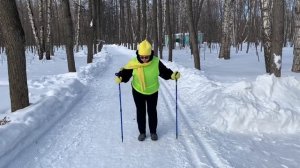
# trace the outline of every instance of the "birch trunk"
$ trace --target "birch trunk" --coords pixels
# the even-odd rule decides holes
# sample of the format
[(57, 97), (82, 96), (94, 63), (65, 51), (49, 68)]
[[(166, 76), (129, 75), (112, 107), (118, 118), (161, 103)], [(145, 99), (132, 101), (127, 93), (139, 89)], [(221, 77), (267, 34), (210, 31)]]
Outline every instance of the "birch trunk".
[(79, 52), (79, 40), (80, 24), (80, 15), (81, 9), (80, 11), (81, 0), (78, 0), (78, 3), (76, 7), (77, 7), (77, 13), (76, 11), (77, 17), (76, 29), (75, 38), (75, 44), (76, 52)]
[(38, 35), (39, 37), (38, 33), (37, 28), (34, 21), (33, 13), (31, 7), (31, 2), (30, 0), (26, 0), (26, 7), (28, 12), (29, 20), (32, 31), (34, 38), (38, 54), (39, 55), (41, 54), (40, 45), (40, 41)]
[(266, 72), (269, 73), (270, 73), (271, 61), (271, 18), (270, 14), (271, 6), (270, 7), (271, 3), (270, 0), (261, 0), (261, 12), (263, 23), (262, 27), (263, 31), (263, 38), (264, 52), (265, 64)]
[(39, 57), (40, 61), (41, 60), (43, 59), (44, 51), (44, 42), (43, 37), (44, 33), (43, 16), (43, 0), (38, 0), (38, 8), (39, 12), (38, 16), (39, 24), (39, 38), (40, 44), (39, 42), (40, 46), (40, 52), (41, 50)]
[(231, 41), (231, 37), (233, 18), (233, 14), (232, 7), (233, 9), (234, 0), (225, 0), (224, 5), (224, 17), (222, 25), (222, 30), (221, 45), (220, 49), (219, 58), (230, 59), (230, 53)]
[(46, 38), (45, 45), (46, 59), (48, 60), (52, 59), (50, 57), (50, 44), (51, 46), (50, 41), (51, 29), (50, 25), (51, 19), (51, 0), (47, 0), (46, 14), (47, 16), (46, 31)]

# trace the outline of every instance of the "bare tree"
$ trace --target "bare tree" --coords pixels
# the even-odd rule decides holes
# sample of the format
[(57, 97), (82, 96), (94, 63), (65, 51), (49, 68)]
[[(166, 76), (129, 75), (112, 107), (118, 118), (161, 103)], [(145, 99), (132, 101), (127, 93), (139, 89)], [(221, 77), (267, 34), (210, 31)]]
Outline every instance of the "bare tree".
[(131, 10), (130, 4), (130, 0), (127, 0), (126, 2), (127, 6), (126, 4), (127, 8), (127, 35), (128, 39), (127, 41), (129, 42), (131, 50), (132, 48), (133, 50), (133, 36), (132, 25)]
[(231, 37), (233, 17), (233, 10), (232, 12), (233, 5), (235, 1), (233, 0), (225, 0), (224, 5), (224, 18), (222, 24), (222, 28), (221, 45), (219, 54), (219, 58), (230, 59), (230, 53), (231, 41)]
[(186, 11), (188, 16), (187, 17), (189, 32), (192, 48), (192, 52), (194, 59), (194, 64), (195, 68), (200, 70), (201, 69), (200, 64), (200, 59), (198, 46), (196, 30), (194, 25), (195, 19), (192, 12), (193, 10), (192, 0), (186, 0)]
[(138, 26), (141, 26), (141, 39), (142, 37), (141, 41), (142, 40), (146, 39), (147, 35), (147, 18), (146, 16), (147, 10), (146, 6), (147, 8), (146, 1), (144, 0), (142, 0), (142, 23), (140, 24), (143, 24)]
[(140, 4), (140, 0), (137, 0), (137, 4), (136, 11), (137, 17), (136, 32), (136, 43), (138, 43), (142, 40), (141, 29), (141, 15)]
[(81, 0), (77, 0), (78, 5), (77, 3), (76, 6), (76, 18), (77, 22), (76, 23), (75, 38), (75, 44), (76, 52), (80, 51), (79, 50), (79, 40), (80, 26), (81, 6), (80, 8), (81, 2)]
[(29, 106), (28, 88), (27, 81), (26, 67), (25, 48), (24, 49), (25, 41), (25, 37), (17, 9), (15, 1), (9, 0), (2, 0), (0, 4), (0, 16), (1, 24), (0, 28), (2, 33), (3, 38), (7, 56), (8, 70), (9, 83), (11, 104), (11, 108), (12, 112), (25, 107)]
[(63, 15), (66, 20), (65, 26), (66, 36), (65, 40), (67, 57), (68, 64), (68, 68), (69, 72), (76, 72), (75, 62), (74, 57), (73, 46), (74, 48), (74, 32), (73, 23), (71, 15), (70, 8), (69, 0), (62, 0), (63, 11)]
[(153, 37), (154, 51), (154, 55), (156, 55), (157, 57), (158, 53), (158, 33), (157, 28), (158, 28), (157, 24), (158, 26), (157, 21), (157, 0), (153, 0), (153, 6), (152, 11), (153, 17), (152, 15), (153, 26), (152, 24), (153, 28)]
[(26, 7), (28, 12), (29, 20), (31, 28), (34, 38), (36, 46), (38, 53), (38, 55), (41, 55), (40, 46), (40, 42), (38, 34), (37, 28), (34, 21), (33, 13), (31, 7), (31, 2), (30, 0), (26, 0)]
[(88, 25), (88, 40), (87, 44), (88, 50), (87, 59), (87, 63), (92, 63), (93, 59), (93, 44), (94, 32), (93, 25), (94, 27), (93, 12), (93, 8), (94, 0), (89, 0), (89, 13), (88, 22), (89, 20)]
[(160, 55), (159, 53), (161, 60), (163, 57), (163, 53), (162, 55), (163, 47), (163, 21), (162, 12), (163, 14), (162, 5), (162, 0), (158, 0), (158, 31), (159, 29), (158, 34), (158, 44)]
[(273, 74), (277, 77), (281, 77), (282, 52), (284, 32), (284, 0), (277, 0), (273, 2), (274, 4), (273, 8), (272, 33), (272, 37), (271, 56), (271, 74)]
[(43, 0), (38, 0), (38, 11), (39, 9), (38, 14), (39, 28), (39, 32), (40, 48), (40, 52), (41, 50), (39, 57), (40, 60), (42, 60), (44, 55), (45, 48), (44, 33), (44, 27), (43, 20), (44, 16), (43, 9)]
[(166, 19), (166, 26), (168, 34), (168, 42), (169, 52), (168, 61), (172, 61), (172, 52), (173, 46), (172, 48), (173, 36), (171, 27), (172, 25), (171, 26), (170, 9), (170, 0), (167, 0), (165, 1), (166, 5), (166, 11), (165, 15)]
[(47, 4), (46, 2), (46, 16), (47, 20), (46, 25), (46, 30), (45, 45), (46, 59), (49, 60), (50, 60), (50, 50), (51, 46), (50, 42), (51, 28), (50, 30), (51, 26), (50, 28), (51, 16), (51, 0), (46, 0)]
[(263, 27), (262, 25), (263, 33), (263, 38), (264, 50), (264, 54), (266, 71), (268, 73), (272, 72), (271, 71), (271, 34), (271, 15), (270, 17), (271, 9), (271, 5), (270, 0), (261, 0), (261, 9), (262, 21)]
[(300, 72), (300, 0), (296, 0), (295, 11), (294, 18), (295, 16), (295, 23), (294, 28), (295, 32), (294, 39), (294, 48), (293, 52), (294, 56), (292, 68), (293, 73), (294, 72)]

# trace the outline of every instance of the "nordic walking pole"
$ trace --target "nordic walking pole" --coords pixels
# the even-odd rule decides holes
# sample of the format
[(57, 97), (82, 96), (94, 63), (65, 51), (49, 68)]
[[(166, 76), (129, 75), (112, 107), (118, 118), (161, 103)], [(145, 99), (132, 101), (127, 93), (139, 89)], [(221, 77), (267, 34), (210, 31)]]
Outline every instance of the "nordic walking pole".
[(176, 139), (178, 139), (178, 107), (177, 103), (178, 105), (177, 100), (177, 79), (175, 80), (176, 82), (176, 90), (175, 88), (176, 94)]
[[(121, 87), (119, 82), (119, 97), (120, 109), (120, 113), (121, 127), (121, 134), (122, 144), (123, 142), (123, 129), (122, 114), (122, 109), (121, 94)], [(118, 76), (118, 73), (116, 73), (116, 76)]]

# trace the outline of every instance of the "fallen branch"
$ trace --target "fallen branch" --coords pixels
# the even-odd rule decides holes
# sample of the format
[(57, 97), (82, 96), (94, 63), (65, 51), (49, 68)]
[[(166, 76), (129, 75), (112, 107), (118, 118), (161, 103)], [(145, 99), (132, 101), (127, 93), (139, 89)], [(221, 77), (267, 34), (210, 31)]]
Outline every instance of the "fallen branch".
[(8, 120), (5, 116), (4, 118), (0, 120), (0, 125), (4, 125), (10, 122), (10, 120)]

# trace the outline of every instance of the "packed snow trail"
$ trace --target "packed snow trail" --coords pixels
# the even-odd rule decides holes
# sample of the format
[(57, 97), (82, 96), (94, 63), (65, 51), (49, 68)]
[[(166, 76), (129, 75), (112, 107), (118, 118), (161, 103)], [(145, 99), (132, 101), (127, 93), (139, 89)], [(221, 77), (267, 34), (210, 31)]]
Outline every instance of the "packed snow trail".
[[(130, 83), (121, 85), (122, 93), (123, 120), (124, 134), (124, 143), (121, 142), (119, 100), (118, 86), (114, 82), (114, 74), (129, 60), (129, 56), (118, 52), (113, 47), (107, 48), (108, 52), (113, 54), (108, 66), (104, 71), (99, 72), (99, 76), (89, 83), (87, 92), (70, 111), (70, 112), (33, 144), (23, 150), (9, 166), (11, 168), (39, 168), (44, 167), (63, 168), (70, 167), (74, 168), (109, 167), (162, 167), (166, 168), (199, 167), (230, 167), (227, 162), (217, 156), (217, 152), (212, 149), (206, 141), (198, 136), (192, 129), (187, 120), (182, 115), (179, 121), (180, 125), (184, 129), (179, 128), (179, 140), (175, 139), (175, 108), (174, 100), (175, 96), (171, 92), (172, 87), (168, 89), (167, 85), (172, 85), (174, 81), (161, 81), (161, 88), (159, 93), (158, 112), (158, 141), (151, 141), (147, 124), (147, 139), (143, 142), (137, 141), (138, 132), (136, 120), (135, 107), (132, 96)], [(180, 110), (185, 110), (181, 107), (178, 114), (181, 115)], [(178, 105), (183, 106), (180, 100)]]

